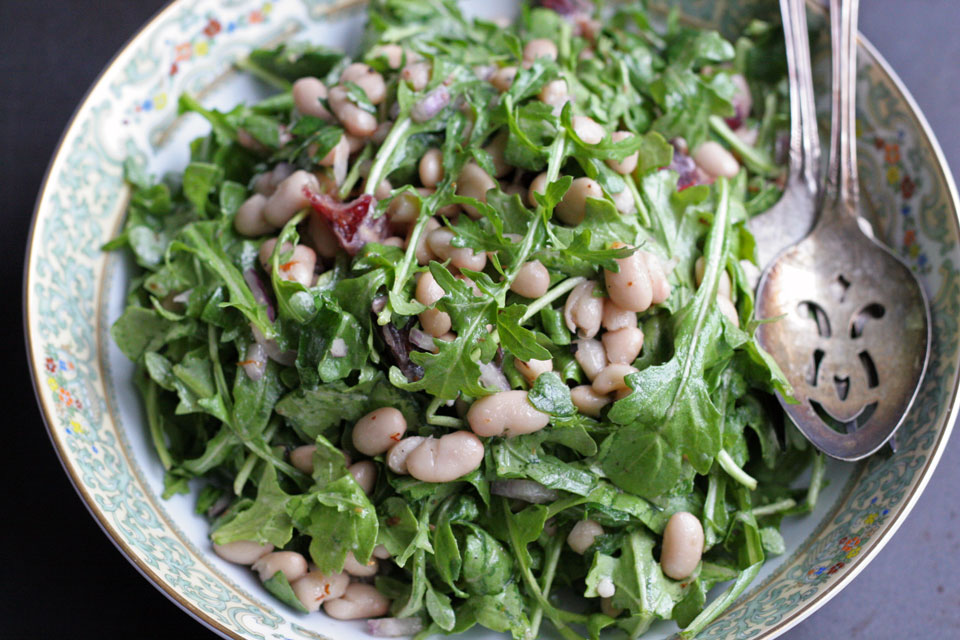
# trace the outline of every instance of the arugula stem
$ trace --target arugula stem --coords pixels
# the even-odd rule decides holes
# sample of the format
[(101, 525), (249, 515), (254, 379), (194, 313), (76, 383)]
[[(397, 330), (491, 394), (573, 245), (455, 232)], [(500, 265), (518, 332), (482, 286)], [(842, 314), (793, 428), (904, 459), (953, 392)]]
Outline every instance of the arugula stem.
[(767, 177), (775, 177), (781, 170), (768, 158), (766, 153), (744, 142), (726, 123), (720, 116), (710, 116), (709, 122), (714, 132), (729, 145), (733, 148), (747, 166), (754, 171)]
[(247, 57), (237, 59), (233, 63), (234, 67), (239, 70), (247, 72), (261, 80), (269, 84), (282, 91), (290, 91), (292, 88), (292, 84), (284, 78), (267, 70), (253, 62)]
[(755, 146), (762, 148), (768, 148), (772, 144), (775, 133), (775, 120), (777, 113), (777, 98), (776, 93), (772, 92), (767, 94), (764, 105), (764, 113), (758, 129), (757, 140)]
[[(563, 538), (555, 537), (550, 540), (545, 568), (541, 578), (541, 589), (545, 599), (549, 595), (563, 543)], [(535, 640), (538, 636), (539, 629), (543, 614), (543, 608), (538, 603), (530, 619), (531, 621), (530, 627), (526, 636), (526, 640)]]
[(717, 456), (717, 461), (727, 474), (731, 476), (732, 478), (752, 491), (757, 488), (757, 481), (739, 467), (726, 450), (721, 449)]
[(810, 484), (807, 493), (803, 506), (806, 511), (813, 511), (817, 502), (821, 488), (822, 488), (825, 475), (825, 456), (821, 453), (817, 453), (814, 458)]
[(149, 429), (152, 441), (165, 470), (169, 470), (173, 465), (173, 459), (168, 449), (164, 436), (160, 417), (160, 413), (157, 404), (157, 389), (158, 385), (152, 380), (148, 380), (145, 398), (146, 411)]
[(524, 560), (522, 544), (519, 540), (515, 521), (511, 516), (508, 503), (505, 499), (500, 499), (501, 505), (507, 525), (509, 542), (511, 548), (519, 566), (521, 575), (531, 596), (535, 599), (561, 635), (568, 640), (582, 640), (581, 636), (566, 626), (565, 622), (571, 622), (585, 624), (588, 620), (588, 616), (558, 609), (549, 603), (544, 595), (529, 566)]
[[(242, 494), (243, 488), (246, 482), (253, 470), (256, 462), (259, 458), (255, 453), (251, 452), (248, 456), (236, 477), (233, 486), (234, 494), (238, 496)], [(267, 428), (263, 435), (263, 439), (265, 443), (269, 443), (278, 426), (275, 422)]]
[(748, 567), (740, 573), (734, 583), (715, 600), (702, 610), (700, 614), (680, 633), (681, 638), (692, 639), (733, 603), (757, 576), (763, 563), (758, 562)]
[(771, 515), (789, 510), (796, 506), (796, 501), (792, 499), (788, 498), (773, 503), (753, 508), (750, 512), (756, 517)]
[(219, 358), (219, 343), (216, 328), (212, 323), (208, 327), (208, 345), (217, 389), (228, 414), (232, 416), (233, 411), (232, 406), (232, 399)]
[(522, 316), (519, 321), (521, 325), (527, 321), (544, 308), (548, 306), (557, 299), (573, 289), (581, 283), (587, 281), (585, 277), (578, 276), (570, 278), (560, 282), (550, 290), (527, 307), (527, 311)]
[(360, 171), (364, 162), (369, 158), (372, 152), (372, 146), (367, 143), (359, 156), (355, 160), (353, 165), (344, 180), (338, 192), (338, 197), (341, 201), (346, 199), (349, 195), (360, 176)]
[(645, 228), (649, 228), (651, 225), (650, 215), (639, 191), (639, 189), (632, 175), (628, 176), (625, 176), (625, 182), (633, 197), (642, 224)]
[(412, 122), (408, 115), (397, 120), (378, 151), (365, 183), (364, 194), (373, 195), (384, 176), (385, 171), (395, 151), (411, 130)]

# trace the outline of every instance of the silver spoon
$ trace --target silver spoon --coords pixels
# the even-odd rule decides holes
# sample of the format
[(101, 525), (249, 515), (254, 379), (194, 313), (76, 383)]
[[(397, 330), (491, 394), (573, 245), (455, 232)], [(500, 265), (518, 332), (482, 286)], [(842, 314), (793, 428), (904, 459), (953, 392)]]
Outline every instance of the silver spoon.
[(760, 344), (773, 356), (793, 386), (796, 404), (781, 403), (803, 434), (818, 448), (832, 457), (850, 461), (864, 458), (879, 449), (894, 434), (914, 400), (929, 357), (930, 331), (929, 305), (923, 290), (907, 266), (883, 246), (864, 234), (858, 224), (859, 204), (855, 127), (856, 30), (858, 0), (830, 0), (833, 65), (833, 101), (830, 155), (826, 192), (814, 231), (799, 243), (781, 253), (765, 271), (758, 286), (757, 317), (779, 320), (762, 324), (757, 333)]
[(761, 269), (767, 266), (780, 251), (796, 243), (809, 233), (814, 221), (819, 193), (820, 145), (814, 100), (814, 94), (805, 5), (805, 0), (781, 0), (780, 5), (787, 56), (791, 125), (789, 155), (789, 171), (783, 195), (771, 209), (749, 220), (748, 227), (756, 238), (758, 263)]

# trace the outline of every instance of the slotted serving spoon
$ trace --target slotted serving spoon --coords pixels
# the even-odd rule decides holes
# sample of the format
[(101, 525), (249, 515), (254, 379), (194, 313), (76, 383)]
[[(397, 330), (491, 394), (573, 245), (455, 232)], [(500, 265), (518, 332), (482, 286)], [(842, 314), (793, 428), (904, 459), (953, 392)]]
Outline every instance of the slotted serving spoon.
[(864, 458), (879, 449), (896, 431), (914, 400), (928, 360), (930, 340), (930, 314), (925, 292), (905, 264), (880, 244), (860, 231), (855, 129), (856, 31), (858, 0), (830, 0), (832, 55), (832, 122), (827, 184), (816, 225), (808, 237), (782, 252), (765, 270), (758, 286), (756, 309), (758, 318), (779, 320), (762, 324), (756, 334), (761, 345), (773, 356), (793, 386), (796, 404), (780, 403), (802, 432), (815, 446), (832, 457), (851, 461)]

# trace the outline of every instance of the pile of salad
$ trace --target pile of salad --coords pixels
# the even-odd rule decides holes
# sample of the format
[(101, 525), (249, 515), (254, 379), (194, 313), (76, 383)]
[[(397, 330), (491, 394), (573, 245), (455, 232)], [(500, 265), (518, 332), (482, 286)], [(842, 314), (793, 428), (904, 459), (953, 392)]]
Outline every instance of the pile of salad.
[[(641, 2), (603, 14), (583, 0), (525, 2), (515, 23), (465, 19), (453, 0), (373, 0), (357, 57), (310, 42), (254, 51), (238, 65), (279, 90), (263, 102), (215, 112), (184, 94), (178, 107), (208, 119), (211, 133), (191, 142), (189, 166), (156, 182), (132, 158), (125, 166), (132, 192), (125, 228), (106, 249), (127, 248), (141, 268), (111, 335), (135, 363), (150, 436), (165, 470), (165, 497), (195, 491), (197, 512), (210, 518), (213, 550), (230, 562), (253, 566), (269, 591), (295, 610), (366, 620), (374, 636), (456, 634), (477, 625), (532, 640), (549, 625), (563, 638), (597, 637), (608, 627), (638, 638), (656, 620), (673, 620), (692, 638), (735, 600), (756, 577), (767, 556), (784, 552), (780, 520), (812, 510), (823, 481), (824, 461), (787, 422), (772, 393), (790, 393), (782, 374), (753, 338), (754, 240), (743, 223), (775, 202), (781, 193), (787, 104), (784, 49), (778, 26), (755, 21), (735, 43), (670, 19), (656, 30)], [(796, 489), (796, 479), (812, 465), (809, 488)]]

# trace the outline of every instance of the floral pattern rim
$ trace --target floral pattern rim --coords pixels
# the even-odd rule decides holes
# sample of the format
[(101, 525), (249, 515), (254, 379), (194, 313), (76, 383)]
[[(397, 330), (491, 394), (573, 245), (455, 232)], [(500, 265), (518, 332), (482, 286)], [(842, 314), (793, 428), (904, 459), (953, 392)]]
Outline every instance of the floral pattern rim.
[[(40, 349), (30, 321), (31, 297), (38, 295), (31, 287), (31, 276), (37, 269), (36, 259), (42, 248), (38, 247), (40, 213), (51, 194), (50, 182), (58, 158), (62, 160), (65, 144), (79, 123), (80, 117), (88, 108), (91, 92), (78, 109), (62, 140), (41, 191), (29, 244), (28, 267), (25, 278), (25, 310), (28, 347), (35, 367), (31, 370), (49, 433), (71, 479), (101, 525), (133, 563), (172, 599), (199, 620), (222, 634), (238, 638), (243, 637), (209, 615), (187, 597), (166, 583), (156, 571), (141, 560), (96, 506), (85, 486), (83, 477), (76, 465), (75, 451), (69, 449), (54, 428), (55, 423), (67, 424), (64, 434), (77, 441), (91, 440), (87, 445), (93, 454), (98, 454), (95, 439), (90, 439), (87, 427), (75, 418), (85, 410), (95, 415), (99, 412), (89, 396), (94, 394), (89, 380), (84, 380), (84, 385), (72, 392), (68, 383), (77, 375), (77, 367), (71, 359), (63, 359), (63, 352), (47, 343)], [(901, 497), (893, 509), (876, 509), (857, 520), (858, 534), (831, 540), (822, 556), (839, 558), (832, 563), (810, 568), (804, 578), (810, 582), (824, 582), (839, 573), (839, 578), (818, 592), (815, 596), (762, 630), (762, 637), (769, 638), (778, 635), (799, 622), (831, 597), (867, 564), (886, 542), (912, 507), (926, 483), (948, 437), (957, 412), (956, 399), (957, 390), (955, 386), (943, 400), (949, 409), (937, 416), (937, 439), (930, 446), (930, 455), (916, 472), (913, 483), (905, 497)], [(937, 174), (932, 179), (941, 181), (946, 187), (947, 208), (956, 216), (957, 195), (941, 153), (925, 121), (902, 84), (875, 50), (863, 40), (863, 45), (893, 88), (895, 94), (908, 105), (907, 113), (918, 130), (921, 145), (925, 144), (933, 157)], [(889, 138), (874, 137), (869, 141), (883, 151), (889, 165), (884, 176), (891, 186), (902, 192), (903, 201), (910, 200), (917, 185), (910, 175), (900, 176), (901, 164), (900, 150), (895, 135)], [(885, 235), (887, 241), (908, 259), (912, 257), (914, 268), (921, 272), (929, 270), (914, 229), (904, 228), (902, 244), (891, 242), (892, 238)], [(356, 5), (359, 1), (325, 3), (314, 0), (304, 0), (314, 17)], [(138, 34), (107, 67), (94, 86), (99, 86), (127, 50), (140, 39)], [(172, 3), (141, 30), (140, 34), (149, 31), (153, 25), (183, 3)], [(745, 609), (745, 603), (741, 601), (724, 618), (738, 609)], [(956, 383), (956, 365), (943, 373), (952, 374)], [(319, 3), (330, 11), (313, 12)], [(298, 628), (298, 635), (317, 636)], [(752, 592), (758, 592), (765, 585), (758, 585)], [(901, 210), (896, 213), (906, 216), (910, 212)], [(956, 233), (955, 227), (943, 231)], [(708, 630), (703, 636), (715, 636)], [(856, 476), (861, 477), (864, 472), (862, 468)], [(258, 3), (271, 8), (271, 3)], [(223, 4), (241, 4), (235, 1)]]

